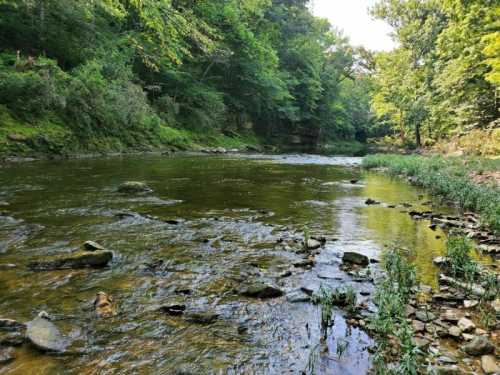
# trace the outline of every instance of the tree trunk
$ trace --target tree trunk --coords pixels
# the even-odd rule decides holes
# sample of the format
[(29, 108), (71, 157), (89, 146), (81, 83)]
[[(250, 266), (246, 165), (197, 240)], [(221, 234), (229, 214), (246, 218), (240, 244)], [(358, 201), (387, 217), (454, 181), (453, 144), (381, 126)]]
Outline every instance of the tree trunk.
[(421, 148), (421, 138), (420, 129), (420, 125), (421, 124), (417, 123), (415, 129), (416, 142), (416, 146), (417, 148)]

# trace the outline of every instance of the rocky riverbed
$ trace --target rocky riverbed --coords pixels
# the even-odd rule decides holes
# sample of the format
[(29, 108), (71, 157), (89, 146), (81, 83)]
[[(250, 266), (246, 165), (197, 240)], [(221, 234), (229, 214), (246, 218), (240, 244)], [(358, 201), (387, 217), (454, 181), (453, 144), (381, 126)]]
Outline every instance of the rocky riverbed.
[[(0, 298), (0, 372), (8, 374), (46, 374), (59, 373), (100, 374), (144, 373), (213, 374), (270, 373), (364, 374), (371, 368), (369, 316), (376, 310), (373, 300), (381, 255), (386, 247), (396, 246), (407, 249), (409, 259), (416, 265), (421, 285), (407, 309), (421, 347), (435, 356), (432, 363), (441, 371), (481, 371), (481, 367), (495, 368), (496, 330), (485, 329), (474, 310), (474, 300), (464, 301), (458, 290), (439, 279), (440, 266), (432, 261), (443, 254), (444, 242), (451, 226), (462, 228), (494, 254), (498, 240), (480, 226), (472, 213), (464, 216), (427, 195), (422, 190), (375, 173), (361, 173), (358, 158), (334, 158), (311, 156), (190, 155), (186, 156), (157, 156), (33, 163), (0, 167), (0, 286), (4, 291)], [(350, 312), (343, 303), (338, 303), (324, 338), (320, 308), (312, 301), (321, 287), (355, 290), (356, 306)], [(478, 257), (487, 268), (497, 266), (493, 256)]]

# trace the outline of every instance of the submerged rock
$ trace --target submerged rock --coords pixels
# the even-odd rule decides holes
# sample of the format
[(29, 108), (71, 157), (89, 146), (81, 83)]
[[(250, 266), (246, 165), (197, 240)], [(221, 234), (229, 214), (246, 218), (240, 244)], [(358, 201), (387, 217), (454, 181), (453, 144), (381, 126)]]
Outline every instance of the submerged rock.
[(472, 356), (478, 356), (483, 355), (490, 354), (494, 353), (495, 347), (486, 337), (482, 336), (478, 336), (468, 343), (462, 347), (463, 351), (468, 354)]
[(113, 256), (112, 251), (104, 250), (100, 250), (96, 251), (80, 251), (72, 253), (60, 255), (49, 258), (47, 260), (35, 261), (28, 264), (29, 268), (36, 270), (46, 270), (69, 269), (74, 269), (92, 267), (96, 268), (105, 266), (112, 260)]
[(15, 358), (14, 350), (11, 348), (0, 348), (0, 364), (6, 364), (12, 362)]
[(101, 245), (96, 242), (92, 241), (88, 240), (90, 241), (86, 241), (83, 245), (84, 249), (90, 251), (101, 250), (105, 250), (105, 248)]
[(142, 182), (134, 181), (128, 181), (123, 183), (118, 187), (118, 191), (122, 193), (126, 193), (130, 194), (137, 193), (145, 193), (152, 192), (152, 189), (146, 184)]
[(115, 316), (116, 312), (112, 302), (112, 298), (103, 292), (98, 292), (96, 298), (94, 302), (94, 308), (97, 316), (103, 318)]
[(49, 320), (47, 315), (45, 312), (41, 312), (38, 317), (28, 323), (27, 326), (26, 337), (34, 347), (42, 351), (59, 352), (64, 352), (68, 346), (68, 342), (62, 335), (57, 327)]
[(272, 284), (266, 282), (260, 281), (255, 281), (243, 286), (239, 289), (239, 294), (250, 297), (266, 299), (264, 298), (274, 298), (279, 297), (283, 295), (283, 291), (276, 286)]
[(207, 325), (213, 323), (219, 318), (219, 314), (212, 312), (191, 312), (187, 314), (186, 315), (186, 320), (189, 322), (205, 325)]
[(0, 346), (18, 346), (22, 345), (25, 339), (25, 337), (23, 333), (19, 332), (3, 332), (5, 333), (0, 333)]
[(344, 252), (342, 259), (343, 262), (345, 263), (358, 264), (356, 265), (367, 266), (369, 263), (369, 258), (365, 255), (355, 252)]

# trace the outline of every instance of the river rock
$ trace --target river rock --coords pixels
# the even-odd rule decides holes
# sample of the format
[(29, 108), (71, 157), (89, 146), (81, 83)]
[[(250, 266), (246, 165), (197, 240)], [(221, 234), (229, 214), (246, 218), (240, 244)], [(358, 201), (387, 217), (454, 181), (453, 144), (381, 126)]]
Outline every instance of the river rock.
[(283, 291), (273, 284), (261, 281), (254, 281), (242, 286), (239, 290), (240, 294), (248, 297), (261, 298), (263, 299), (268, 298), (272, 298), (279, 297), (283, 295)]
[(472, 308), (478, 305), (479, 301), (475, 300), (464, 300), (463, 303), (465, 308)]
[(24, 324), (11, 319), (1, 318), (0, 319), (0, 331), (21, 331), (25, 329), (26, 325)]
[(19, 332), (2, 332), (4, 333), (0, 333), (0, 346), (19, 346), (23, 344), (25, 337), (23, 333)]
[(494, 345), (484, 336), (477, 336), (473, 340), (462, 347), (463, 351), (468, 354), (472, 356), (477, 356), (489, 354), (493, 353), (495, 349)]
[(368, 198), (365, 202), (366, 205), (376, 205), (381, 203), (371, 198)]
[(491, 355), (483, 355), (481, 358), (481, 366), (485, 374), (495, 374), (500, 373), (500, 366), (497, 364), (495, 356)]
[(17, 266), (16, 264), (8, 263), (2, 263), (4, 264), (0, 264), (0, 270), (10, 270), (16, 268)]
[(464, 317), (462, 317), (458, 322), (458, 327), (464, 332), (469, 332), (475, 329), (475, 324), (470, 320)]
[(98, 250), (96, 251), (80, 251), (72, 253), (54, 256), (42, 261), (36, 261), (29, 263), (29, 268), (36, 270), (46, 270), (69, 269), (74, 269), (92, 267), (96, 268), (105, 266), (112, 260), (113, 256), (112, 251), (104, 250)]
[(455, 323), (457, 323), (460, 319), (462, 317), (460, 313), (456, 310), (449, 309), (440, 314), (440, 319), (443, 321)]
[(15, 358), (14, 350), (11, 348), (0, 348), (0, 364), (6, 364), (12, 362)]
[(500, 298), (496, 298), (495, 300), (491, 302), (491, 305), (492, 307), (495, 311), (497, 316), (500, 315)]
[(415, 314), (416, 319), (426, 323), (432, 321), (436, 319), (436, 316), (431, 312), (430, 311), (418, 310)]
[(118, 191), (122, 193), (126, 193), (130, 194), (137, 193), (145, 193), (152, 192), (152, 189), (146, 184), (142, 182), (134, 181), (128, 181), (123, 183), (118, 187)]
[(96, 242), (92, 241), (88, 240), (90, 241), (86, 241), (83, 245), (84, 249), (90, 251), (101, 250), (105, 250), (105, 248), (101, 245)]
[(413, 330), (416, 332), (423, 332), (425, 329), (425, 323), (422, 322), (418, 320), (413, 320), (411, 324), (412, 324)]
[(95, 299), (94, 304), (94, 308), (97, 316), (102, 318), (111, 317), (115, 315), (116, 313), (112, 302), (113, 302), (112, 298), (104, 292), (98, 292)]
[(462, 332), (460, 328), (456, 326), (453, 326), (448, 329), (448, 335), (456, 339), (459, 339), (461, 336)]
[(198, 324), (207, 325), (213, 323), (219, 318), (219, 314), (212, 312), (191, 312), (187, 314), (186, 315), (186, 320), (189, 322)]
[(313, 239), (308, 239), (306, 242), (306, 248), (309, 250), (314, 250), (320, 248), (322, 244), (321, 243), (320, 241)]
[(42, 351), (57, 352), (64, 352), (68, 346), (68, 342), (62, 335), (59, 330), (48, 318), (46, 313), (41, 312), (38, 317), (28, 323), (27, 326), (26, 337), (34, 347)]
[(344, 252), (342, 259), (343, 262), (345, 263), (358, 264), (356, 265), (367, 266), (369, 263), (369, 258), (365, 255), (355, 252)]

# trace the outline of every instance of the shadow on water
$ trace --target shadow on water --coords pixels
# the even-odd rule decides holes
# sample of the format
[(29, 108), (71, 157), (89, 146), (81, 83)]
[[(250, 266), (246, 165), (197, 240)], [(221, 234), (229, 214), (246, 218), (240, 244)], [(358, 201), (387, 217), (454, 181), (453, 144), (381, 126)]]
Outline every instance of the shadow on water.
[[(425, 283), (435, 285), (435, 270), (431, 260), (444, 250), (444, 233), (430, 230), (425, 222), (411, 220), (403, 203), (420, 209), (429, 198), (421, 190), (376, 174), (361, 175), (358, 165), (361, 159), (299, 155), (271, 156), (232, 156), (212, 157), (191, 155), (171, 157), (149, 156), (33, 163), (0, 167), (0, 200), (8, 202), (0, 219), (0, 263), (14, 263), (17, 268), (0, 271), (0, 316), (25, 321), (32, 319), (38, 311), (45, 310), (54, 316), (56, 324), (69, 336), (78, 355), (52, 356), (37, 353), (26, 345), (16, 349), (16, 360), (0, 369), (3, 374), (153, 374), (187, 373), (200, 374), (284, 373), (365, 374), (371, 365), (367, 348), (373, 342), (362, 330), (347, 326), (343, 311), (337, 311), (326, 342), (320, 345), (320, 310), (309, 302), (290, 303), (285, 297), (263, 300), (242, 297), (237, 291), (241, 284), (252, 278), (271, 280), (288, 294), (306, 285), (353, 286), (360, 300), (368, 302), (374, 286), (369, 282), (357, 280), (339, 269), (342, 252), (353, 250), (377, 259), (385, 247), (395, 243), (408, 249)], [(78, 249), (89, 238), (116, 252), (112, 264), (104, 269), (33, 272), (26, 269), (29, 261)], [(311, 270), (291, 265), (303, 259), (300, 242), (305, 228), (312, 234), (326, 237), (327, 241)], [(188, 311), (212, 311), (218, 318), (208, 324), (194, 323), (182, 316), (169, 316), (159, 310), (160, 306), (174, 302), (185, 304)], [(119, 315), (109, 319), (95, 319), (92, 303), (96, 293), (102, 289), (117, 300)], [(128, 180), (145, 181), (154, 191), (151, 195), (131, 196), (116, 193), (117, 185)], [(369, 197), (382, 201), (382, 205), (366, 206), (364, 201)], [(340, 345), (345, 348), (339, 357), (337, 350)], [(360, 182), (353, 184), (348, 180), (361, 178)]]

